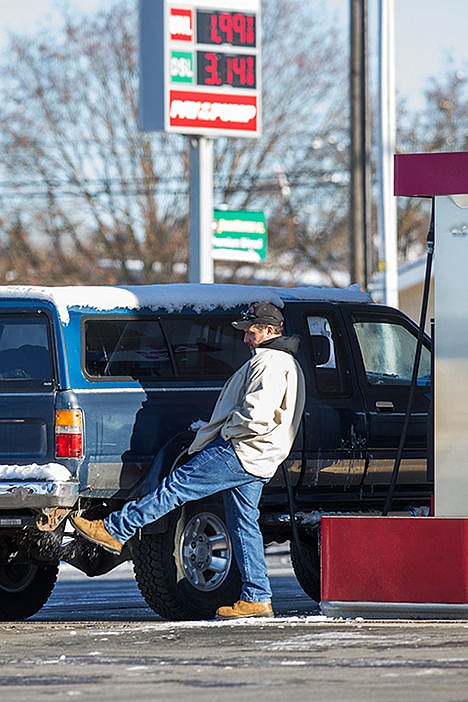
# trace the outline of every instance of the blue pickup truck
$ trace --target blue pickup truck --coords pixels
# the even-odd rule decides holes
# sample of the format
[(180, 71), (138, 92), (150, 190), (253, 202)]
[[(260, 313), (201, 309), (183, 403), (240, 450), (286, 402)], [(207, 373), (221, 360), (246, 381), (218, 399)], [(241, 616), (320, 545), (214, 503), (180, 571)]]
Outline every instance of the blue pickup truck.
[[(145, 493), (184, 459), (198, 419), (207, 420), (224, 381), (248, 358), (248, 349), (230, 323), (252, 300), (267, 299), (283, 308), (286, 333), (301, 336), (300, 360), (307, 381), (307, 400), (301, 428), (289, 457), (264, 490), (260, 518), (265, 543), (291, 541), (292, 564), (300, 584), (313, 599), (320, 596), (319, 526), (322, 513), (376, 513), (383, 508), (404, 420), (418, 330), (416, 325), (399, 311), (376, 304), (358, 289), (290, 288), (186, 284), (129, 287), (0, 287), (0, 620), (29, 617), (43, 606), (55, 585), (60, 561), (67, 561), (91, 576), (102, 574), (127, 559), (133, 560), (137, 582), (148, 604), (164, 617), (176, 619), (210, 617), (219, 605), (238, 598), (239, 578), (219, 498), (190, 504), (142, 530), (118, 558), (81, 538), (66, 519), (74, 512), (98, 517)], [(426, 451), (430, 395), (430, 340), (425, 338), (414, 402), (393, 504), (395, 511), (426, 509), (432, 493), (432, 478), (427, 468)], [(299, 539), (290, 539), (293, 518)]]

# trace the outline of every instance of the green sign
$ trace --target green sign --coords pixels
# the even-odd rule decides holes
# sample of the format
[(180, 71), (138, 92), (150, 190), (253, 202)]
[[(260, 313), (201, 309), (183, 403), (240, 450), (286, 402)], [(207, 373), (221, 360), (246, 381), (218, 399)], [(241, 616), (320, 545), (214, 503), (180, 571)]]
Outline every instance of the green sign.
[(213, 225), (213, 258), (219, 260), (231, 260), (255, 262), (265, 261), (267, 253), (267, 231), (265, 215), (260, 211), (234, 210), (223, 210), (215, 209)]
[(170, 74), (172, 82), (185, 83), (192, 84), (194, 79), (193, 60), (193, 54), (190, 52), (176, 51), (172, 51), (170, 59)]

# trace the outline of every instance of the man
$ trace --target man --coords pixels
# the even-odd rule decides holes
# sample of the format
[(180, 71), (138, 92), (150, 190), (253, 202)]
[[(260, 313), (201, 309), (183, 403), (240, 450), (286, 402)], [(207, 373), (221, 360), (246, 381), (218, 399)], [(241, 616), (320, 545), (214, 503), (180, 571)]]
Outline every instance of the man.
[(220, 394), (209, 421), (199, 429), (188, 453), (196, 455), (184, 465), (176, 468), (155, 490), (139, 500), (128, 502), (121, 510), (112, 513), (103, 520), (89, 520), (75, 516), (72, 521), (79, 532), (87, 539), (119, 554), (122, 546), (141, 528), (187, 502), (200, 499), (221, 491), (224, 499), (226, 521), (232, 540), (234, 553), (242, 579), (241, 599), (233, 605), (218, 608), (217, 618), (230, 619), (245, 617), (274, 616), (271, 604), (271, 591), (264, 555), (263, 539), (258, 522), (259, 513), (258, 506), (263, 488), (289, 453), (299, 426), (305, 402), (305, 386), (301, 368), (293, 356), (299, 344), (298, 337), (283, 337), (283, 317), (279, 308), (267, 301), (252, 304), (239, 320), (232, 323), (235, 328), (244, 332), (244, 341), (252, 351), (252, 357), (228, 379)]

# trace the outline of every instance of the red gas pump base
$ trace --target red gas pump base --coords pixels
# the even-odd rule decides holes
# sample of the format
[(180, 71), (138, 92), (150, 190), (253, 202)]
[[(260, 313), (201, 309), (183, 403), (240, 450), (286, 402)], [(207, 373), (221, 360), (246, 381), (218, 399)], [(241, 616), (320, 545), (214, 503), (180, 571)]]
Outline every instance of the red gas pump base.
[(322, 565), (322, 610), (325, 615), (337, 617), (396, 618), (468, 618), (468, 519), (460, 518), (414, 517), (323, 517), (321, 521), (322, 535), (321, 551)]

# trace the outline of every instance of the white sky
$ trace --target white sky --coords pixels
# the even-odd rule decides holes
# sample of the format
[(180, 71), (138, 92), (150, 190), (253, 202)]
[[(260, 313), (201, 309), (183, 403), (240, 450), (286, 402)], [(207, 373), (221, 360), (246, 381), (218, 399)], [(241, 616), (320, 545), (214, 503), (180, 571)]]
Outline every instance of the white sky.
[[(397, 91), (409, 98), (411, 106), (419, 107), (422, 103), (421, 95), (429, 76), (439, 74), (446, 64), (447, 57), (452, 56), (457, 67), (465, 65), (468, 69), (468, 0), (393, 0), (395, 21), (395, 48), (396, 82)], [(319, 4), (329, 8), (332, 12), (336, 12), (346, 26), (348, 22), (350, 0), (318, 0)], [(370, 33), (370, 55), (375, 57), (377, 48), (375, 35), (378, 0), (368, 0), (370, 15), (369, 29)]]
[[(396, 33), (396, 74), (397, 90), (410, 98), (410, 104), (419, 105), (421, 92), (429, 76), (439, 73), (449, 55), (452, 55), (457, 66), (468, 62), (468, 0), (394, 0)], [(0, 46), (8, 30), (23, 32), (33, 31), (42, 25), (46, 26), (52, 23), (57, 15), (56, 8), (66, 4), (89, 12), (99, 7), (112, 6), (112, 0), (0, 0)], [(349, 0), (302, 0), (315, 3), (316, 8), (326, 7), (337, 14), (344, 26), (348, 23)], [(368, 0), (371, 15), (370, 30), (375, 26), (374, 20), (378, 0)], [(375, 54), (375, 42), (371, 47), (371, 54)]]

